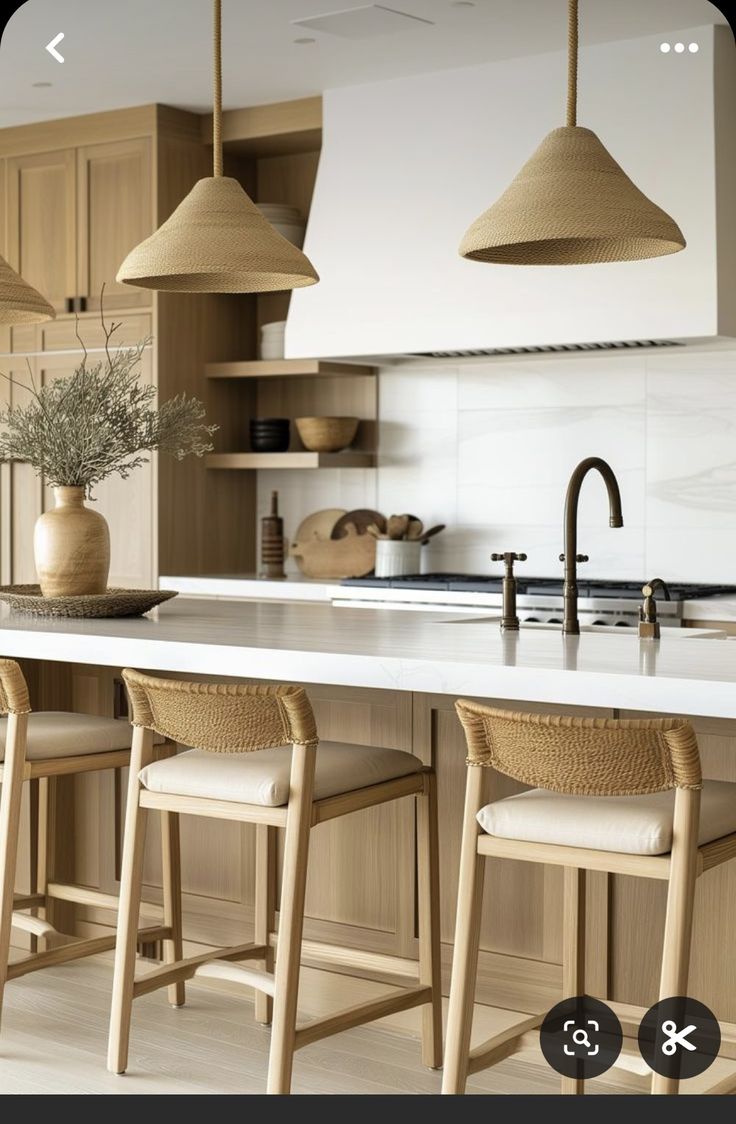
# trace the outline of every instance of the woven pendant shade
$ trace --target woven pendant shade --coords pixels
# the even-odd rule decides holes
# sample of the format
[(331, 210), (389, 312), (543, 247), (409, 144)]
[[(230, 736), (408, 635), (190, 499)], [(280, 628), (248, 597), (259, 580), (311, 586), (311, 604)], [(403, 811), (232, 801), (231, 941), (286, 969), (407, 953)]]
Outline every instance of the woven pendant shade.
[(292, 289), (314, 283), (319, 278), (303, 253), (273, 229), (235, 179), (222, 176), (201, 179), (158, 231), (135, 248), (124, 261), (118, 274), (119, 281), (159, 290), (194, 292), (245, 293)]
[(550, 132), (496, 203), (471, 224), (461, 243), (460, 254), (470, 260), (525, 265), (576, 264), (638, 260), (674, 253), (683, 248), (685, 241), (676, 223), (635, 186), (592, 131), (579, 127), (561, 127)]
[(9, 266), (4, 259), (0, 256), (0, 325), (4, 325), (40, 322), (55, 318), (55, 310), (41, 294), (21, 278), (19, 274)]
[(249, 293), (288, 290), (313, 284), (320, 278), (303, 252), (279, 234), (255, 206), (237, 180), (223, 175), (221, 128), (222, 103), (221, 56), (221, 0), (214, 0), (214, 53), (213, 176), (199, 180), (173, 213), (154, 234), (132, 250), (121, 265), (117, 275), (118, 282), (156, 290), (210, 293)]
[(577, 63), (577, 0), (568, 0), (569, 16), (568, 124), (549, 133), (496, 203), (483, 213), (466, 231), (458, 252), (467, 259), (490, 263), (525, 265), (567, 265), (639, 260), (675, 253), (685, 247), (685, 239), (675, 221), (638, 189), (591, 130), (576, 125)]

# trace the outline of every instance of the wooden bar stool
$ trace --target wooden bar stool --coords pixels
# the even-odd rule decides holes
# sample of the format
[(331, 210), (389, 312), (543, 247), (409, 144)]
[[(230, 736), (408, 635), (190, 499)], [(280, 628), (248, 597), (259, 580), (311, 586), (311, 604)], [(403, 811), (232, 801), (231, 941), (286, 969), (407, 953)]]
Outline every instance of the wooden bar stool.
[[(489, 856), (564, 866), (563, 998), (585, 992), (585, 870), (593, 870), (666, 880), (668, 891), (659, 999), (687, 994), (695, 883), (700, 873), (736, 856), (736, 784), (702, 780), (697, 740), (690, 724), (679, 718), (626, 720), (512, 713), (461, 699), (456, 706), (468, 743), (468, 768), (443, 1093), (464, 1093), (467, 1076), (513, 1054), (524, 1033), (541, 1025), (545, 1013), (527, 1019), (470, 1050), (485, 858)], [(534, 788), (488, 804), (488, 782), (493, 770)], [(655, 1094), (678, 1093), (678, 1080), (654, 1074), (650, 1091)], [(562, 1093), (582, 1094), (583, 1081), (562, 1077)], [(632, 1009), (641, 1019), (646, 1009), (625, 1008), (627, 1025), (632, 1026)], [(722, 1042), (732, 1042), (735, 1037), (722, 1029)]]
[[(169, 680), (123, 671), (130, 698), (134, 733), (126, 817), (119, 922), (114, 975), (108, 1067), (117, 1074), (126, 1071), (132, 1000), (166, 985), (179, 985), (196, 975), (233, 979), (253, 986), (257, 991), (256, 1019), (273, 1023), (267, 1091), (278, 1094), (290, 1092), (294, 1050), (333, 1034), (402, 1010), (423, 1006), (422, 1053), (425, 1064), (438, 1068), (442, 1062), (437, 822), (435, 775), (410, 753), (319, 741), (311, 705), (304, 689), (293, 686), (254, 686)], [(396, 988), (385, 996), (297, 1026), (297, 1007), (310, 829), (333, 818), (409, 795), (417, 798), (419, 867), (418, 871), (419, 957), (416, 986)], [(136, 932), (141, 885), (146, 813), (149, 808), (257, 824), (255, 941), (194, 956), (135, 978)], [(286, 828), (275, 973), (272, 969), (276, 877), (276, 828)], [(169, 760), (150, 764), (153, 730), (184, 745), (197, 746)], [(326, 945), (342, 965), (392, 960)], [(241, 962), (256, 960), (262, 967), (247, 967)]]
[[(132, 733), (128, 722), (69, 712), (31, 712), (27, 683), (17, 662), (0, 658), (0, 715), (0, 757), (0, 1014), (5, 982), (30, 973), (114, 948), (114, 934), (53, 945), (54, 939), (62, 936), (45, 917), (46, 909), (53, 900), (117, 909), (118, 897), (79, 886), (48, 881), (48, 858), (54, 842), (49, 837), (48, 783), (56, 777), (124, 767), (129, 764)], [(14, 894), (23, 782), (27, 781), (43, 784), (37, 826), (37, 864), (36, 887), (31, 894)], [(175, 817), (163, 815), (163, 825), (168, 877), (164, 879), (169, 904), (178, 894), (178, 826)], [(141, 932), (138, 939), (147, 942), (163, 941), (168, 959), (180, 955), (181, 935), (176, 918), (173, 924), (157, 925)], [(13, 927), (31, 933), (34, 948), (40, 937), (52, 946), (11, 964), (8, 958)], [(157, 745), (156, 753), (173, 754), (175, 747)]]

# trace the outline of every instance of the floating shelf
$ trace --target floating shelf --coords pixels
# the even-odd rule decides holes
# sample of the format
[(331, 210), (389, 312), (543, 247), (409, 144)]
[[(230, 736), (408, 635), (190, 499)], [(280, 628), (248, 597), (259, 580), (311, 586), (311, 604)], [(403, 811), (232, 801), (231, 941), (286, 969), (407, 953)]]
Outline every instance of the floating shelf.
[(214, 379), (238, 379), (298, 377), (331, 376), (347, 377), (354, 376), (372, 376), (376, 374), (376, 368), (369, 366), (336, 361), (328, 361), (316, 359), (280, 359), (275, 360), (241, 361), (214, 363), (207, 364), (205, 369), (206, 377)]
[(331, 468), (366, 468), (375, 466), (375, 454), (357, 450), (337, 453), (320, 453), (304, 451), (277, 453), (229, 453), (211, 454), (206, 457), (206, 467), (213, 469), (237, 470), (242, 469), (308, 469)]

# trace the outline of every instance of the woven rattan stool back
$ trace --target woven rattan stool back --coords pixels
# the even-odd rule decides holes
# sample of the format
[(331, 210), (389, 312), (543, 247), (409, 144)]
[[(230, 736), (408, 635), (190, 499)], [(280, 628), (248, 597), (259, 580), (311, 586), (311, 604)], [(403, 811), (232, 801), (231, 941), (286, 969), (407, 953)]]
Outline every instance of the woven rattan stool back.
[(8, 659), (0, 659), (0, 714), (4, 715), (11, 713), (19, 714), (30, 713), (31, 709), (26, 681), (20, 666), (15, 661)]
[(695, 732), (687, 721), (677, 718), (626, 720), (510, 712), (460, 699), (455, 706), (466, 735), (469, 765), (490, 767), (525, 784), (571, 795), (638, 795), (679, 788), (699, 789), (702, 785), (701, 767)]
[(306, 692), (298, 686), (256, 686), (233, 684), (192, 682), (148, 676), (127, 668), (123, 673), (131, 704), (133, 725), (149, 728), (170, 739), (197, 748), (220, 753), (244, 753), (291, 744), (316, 745), (318, 740), (314, 715)]

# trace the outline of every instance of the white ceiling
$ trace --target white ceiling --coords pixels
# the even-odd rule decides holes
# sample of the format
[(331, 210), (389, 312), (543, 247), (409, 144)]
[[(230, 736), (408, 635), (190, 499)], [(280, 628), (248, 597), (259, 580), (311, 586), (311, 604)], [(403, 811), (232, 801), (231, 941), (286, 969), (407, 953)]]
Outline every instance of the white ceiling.
[[(420, 0), (382, 0), (384, 6), (421, 18), (386, 22), (401, 29), (363, 38), (349, 38), (295, 25), (294, 21), (367, 5), (370, 0), (223, 0), (225, 108), (309, 96), (325, 89), (559, 49), (565, 45), (566, 0)], [(210, 105), (211, 6), (209, 0), (27, 0), (8, 22), (0, 42), (0, 127), (157, 101), (201, 112)], [(581, 0), (581, 39), (583, 44), (727, 22), (711, 0)], [(43, 48), (61, 31), (65, 37), (57, 48), (66, 59), (62, 66)], [(315, 42), (299, 45), (294, 40), (307, 37)]]

